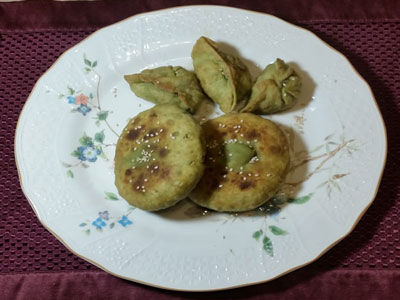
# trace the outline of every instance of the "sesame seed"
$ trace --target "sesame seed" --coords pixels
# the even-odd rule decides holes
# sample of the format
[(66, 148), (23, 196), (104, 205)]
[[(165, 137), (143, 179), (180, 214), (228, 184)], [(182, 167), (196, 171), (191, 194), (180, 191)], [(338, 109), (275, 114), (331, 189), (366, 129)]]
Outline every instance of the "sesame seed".
[(229, 168), (229, 171), (233, 171), (233, 168)]
[(243, 170), (243, 167), (242, 166), (238, 169)]
[(260, 175), (257, 173), (253, 176), (258, 177)]
[(243, 173), (244, 172), (240, 171), (239, 174), (242, 175)]
[(223, 178), (226, 178), (227, 177), (226, 173), (224, 176), (223, 174)]
[(142, 184), (141, 189), (145, 189), (145, 188)]
[(141, 129), (143, 127), (140, 125), (136, 128)]
[(137, 167), (133, 166), (132, 165), (131, 169), (135, 169)]
[(160, 123), (161, 122), (157, 121), (156, 124), (159, 125)]
[(142, 192), (145, 193), (146, 191), (147, 190), (143, 189)]
[(231, 153), (229, 153), (229, 156), (232, 157), (234, 155)]
[(241, 137), (244, 137), (244, 134), (240, 134)]
[(224, 186), (221, 184), (217, 187), (222, 188)]
[(257, 143), (258, 141), (259, 140), (255, 139), (254, 142)]
[(248, 176), (251, 177), (253, 175), (250, 173), (248, 173)]
[(243, 177), (243, 180), (246, 181), (247, 179), (247, 177)]
[(168, 146), (163, 147), (166, 149), (168, 149)]
[(149, 165), (148, 166), (147, 164), (146, 169), (149, 169)]
[[(235, 130), (234, 133), (238, 133), (239, 131), (240, 130)], [(243, 136), (243, 134), (240, 135)]]
[(147, 145), (148, 148), (152, 147), (150, 146), (152, 145)]
[(131, 179), (129, 179), (129, 183), (132, 183), (134, 181)]
[(241, 118), (240, 123), (243, 123), (243, 119), (242, 120)]
[(155, 166), (154, 169), (158, 169), (158, 166)]
[(267, 173), (266, 176), (269, 177), (272, 175), (269, 173)]
[(138, 148), (134, 147), (133, 150), (136, 151), (137, 149)]
[(153, 158), (151, 159), (154, 161), (157, 159)]
[(147, 182), (149, 180), (146, 178), (145, 177), (144, 182)]
[(148, 143), (149, 143), (149, 140), (146, 140), (143, 142)]
[(139, 190), (140, 188), (140, 186), (137, 186), (136, 189)]
[(162, 127), (159, 131), (159, 132), (163, 132), (164, 130)]

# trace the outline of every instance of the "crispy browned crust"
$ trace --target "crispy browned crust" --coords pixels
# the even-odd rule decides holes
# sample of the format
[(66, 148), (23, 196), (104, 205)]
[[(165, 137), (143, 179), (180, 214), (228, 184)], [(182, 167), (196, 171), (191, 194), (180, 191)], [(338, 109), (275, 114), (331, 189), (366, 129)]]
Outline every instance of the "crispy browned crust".
[(162, 104), (141, 113), (135, 118), (130, 121), (123, 131), (117, 145), (115, 157), (115, 182), (120, 195), (131, 204), (145, 210), (159, 210), (170, 206), (187, 196), (201, 177), (203, 170), (203, 158), (204, 152), (201, 137), (201, 128), (191, 116), (180, 109), (176, 105)]
[[(194, 190), (190, 193), (190, 198), (199, 205), (218, 211), (244, 211), (253, 209), (261, 205), (274, 195), (287, 174), (289, 162), (289, 155), (287, 141), (283, 133), (273, 122), (249, 113), (230, 113), (209, 121), (203, 124), (203, 131), (205, 136), (206, 146), (205, 168), (204, 175)], [(245, 143), (254, 148), (259, 160), (249, 162), (241, 171), (227, 170), (223, 144), (228, 142), (238, 142)]]

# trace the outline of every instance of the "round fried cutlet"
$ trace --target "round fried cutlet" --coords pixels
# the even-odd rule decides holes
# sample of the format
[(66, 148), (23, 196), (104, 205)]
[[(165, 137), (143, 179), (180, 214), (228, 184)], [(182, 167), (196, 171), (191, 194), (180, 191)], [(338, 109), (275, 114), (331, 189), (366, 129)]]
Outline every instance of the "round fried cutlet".
[(189, 196), (193, 201), (201, 206), (218, 211), (224, 211), (237, 212), (251, 210), (267, 202), (277, 191), (287, 173), (289, 162), (289, 156), (287, 140), (282, 132), (273, 122), (249, 113), (230, 113), (206, 122), (202, 125), (206, 144), (205, 168), (203, 177)]
[(172, 104), (161, 104), (142, 112), (130, 121), (123, 131), (117, 143), (115, 158), (115, 183), (120, 195), (132, 205), (144, 210), (153, 211), (170, 207), (188, 195), (198, 182), (202, 175), (203, 171), (204, 146), (201, 135), (201, 128), (191, 115)]

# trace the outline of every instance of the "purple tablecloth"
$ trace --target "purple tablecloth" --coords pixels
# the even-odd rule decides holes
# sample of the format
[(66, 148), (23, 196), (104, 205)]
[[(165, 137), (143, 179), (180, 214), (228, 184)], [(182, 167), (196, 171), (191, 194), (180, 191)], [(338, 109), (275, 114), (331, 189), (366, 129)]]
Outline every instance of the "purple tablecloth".
[(272, 14), (311, 30), (324, 40), (347, 56), (351, 62), (371, 86), (386, 123), (388, 136), (388, 155), (387, 164), (377, 197), (352, 234), (317, 261), (308, 266), (269, 283), (227, 291), (210, 293), (186, 293), (166, 291), (115, 278), (72, 254), (40, 224), (20, 188), (13, 153), (15, 127), (22, 108), (33, 86), (40, 76), (56, 59), (60, 54), (99, 28), (140, 12), (180, 5), (196, 4), (200, 1), (156, 1), (62, 2), (36, 1), (9, 3), (0, 3), (0, 107), (1, 111), (0, 142), (0, 188), (1, 192), (0, 211), (0, 299), (71, 299), (81, 295), (85, 299), (128, 299), (133, 298), (181, 299), (185, 298), (206, 299), (214, 298), (263, 299), (397, 299), (400, 292), (400, 158), (400, 1), (318, 1), (314, 0), (294, 1), (285, 0), (255, 1), (244, 4), (237, 1), (207, 1), (207, 3), (234, 6)]

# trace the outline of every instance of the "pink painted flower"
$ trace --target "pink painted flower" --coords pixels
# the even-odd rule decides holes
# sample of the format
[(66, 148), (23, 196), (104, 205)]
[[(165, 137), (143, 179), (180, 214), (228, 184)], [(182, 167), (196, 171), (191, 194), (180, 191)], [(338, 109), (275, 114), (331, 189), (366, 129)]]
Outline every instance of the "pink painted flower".
[(76, 96), (76, 104), (88, 105), (87, 104), (89, 100), (89, 97), (83, 94), (79, 94), (81, 95)]

